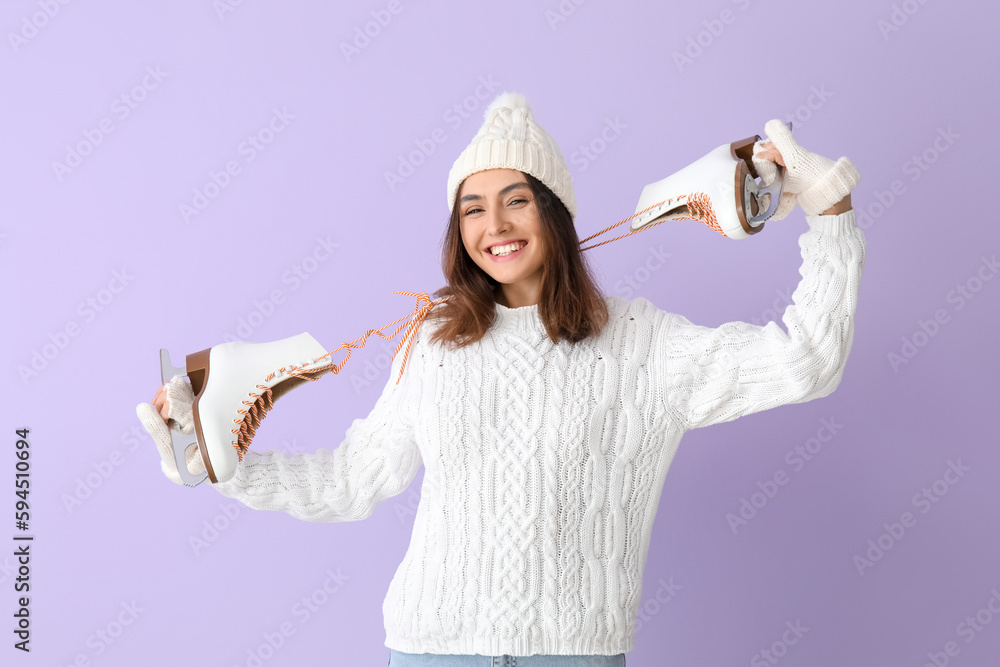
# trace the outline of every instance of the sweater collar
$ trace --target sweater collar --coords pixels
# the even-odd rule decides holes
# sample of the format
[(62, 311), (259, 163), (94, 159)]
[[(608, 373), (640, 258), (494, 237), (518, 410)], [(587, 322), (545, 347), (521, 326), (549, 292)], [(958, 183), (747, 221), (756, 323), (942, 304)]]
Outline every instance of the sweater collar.
[(509, 330), (523, 330), (540, 331), (545, 329), (539, 314), (537, 304), (514, 308), (510, 308), (495, 302), (495, 318), (492, 326), (496, 329)]

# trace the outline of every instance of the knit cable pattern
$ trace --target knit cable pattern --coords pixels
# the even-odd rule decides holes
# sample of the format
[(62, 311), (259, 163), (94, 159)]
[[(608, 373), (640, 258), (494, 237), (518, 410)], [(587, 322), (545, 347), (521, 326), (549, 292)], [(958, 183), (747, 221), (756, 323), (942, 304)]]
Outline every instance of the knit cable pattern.
[(367, 418), (355, 420), (338, 448), (299, 455), (248, 450), (233, 479), (213, 487), (253, 508), (282, 511), (302, 520), (331, 522), (361, 520), (409, 485), (422, 465), (425, 469), (411, 543), (390, 584), (383, 605), (387, 647), (411, 653), (506, 655), (623, 653), (633, 649), (643, 574), (662, 485), (684, 432), (784, 404), (802, 402), (827, 395), (839, 384), (852, 343), (854, 315), (866, 248), (852, 211), (836, 216), (806, 216), (810, 228), (798, 239), (802, 252), (801, 281), (783, 315), (784, 330), (774, 321), (762, 327), (735, 321), (714, 328), (698, 326), (643, 299), (607, 298), (611, 319), (600, 335), (575, 344), (550, 342), (535, 306), (511, 309), (497, 303), (494, 324), (481, 341), (457, 350), (427, 342), (433, 320), (415, 328), (407, 373), (395, 382), (403, 358), (398, 354), (381, 397)]

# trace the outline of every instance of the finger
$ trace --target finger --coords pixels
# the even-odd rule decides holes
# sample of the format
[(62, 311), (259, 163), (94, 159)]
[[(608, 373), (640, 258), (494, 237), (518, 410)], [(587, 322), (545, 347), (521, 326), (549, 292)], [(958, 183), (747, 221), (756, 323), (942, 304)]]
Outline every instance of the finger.
[(770, 143), (766, 148), (764, 148), (759, 152), (758, 157), (763, 157), (784, 167), (784, 161), (780, 152)]
[(157, 395), (151, 403), (159, 414), (160, 414), (165, 423), (169, 418), (169, 411), (170, 405), (165, 392), (158, 392)]

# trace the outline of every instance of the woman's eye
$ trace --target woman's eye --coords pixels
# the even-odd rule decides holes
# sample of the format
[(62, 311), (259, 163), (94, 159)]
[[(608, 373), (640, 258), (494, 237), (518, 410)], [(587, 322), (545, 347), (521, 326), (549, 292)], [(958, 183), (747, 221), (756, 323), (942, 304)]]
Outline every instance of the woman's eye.
[[(481, 212), (485, 210), (480, 207), (475, 207), (475, 206), (465, 211), (463, 215), (467, 216)], [(516, 198), (508, 202), (508, 205), (522, 204), (530, 202), (525, 198)]]

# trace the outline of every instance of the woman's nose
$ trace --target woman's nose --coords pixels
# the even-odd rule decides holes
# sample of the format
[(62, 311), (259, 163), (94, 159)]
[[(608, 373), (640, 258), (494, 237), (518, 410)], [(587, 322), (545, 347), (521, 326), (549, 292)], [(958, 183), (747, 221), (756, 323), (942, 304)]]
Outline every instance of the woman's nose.
[(487, 230), (490, 234), (497, 235), (501, 234), (509, 230), (511, 226), (510, 221), (505, 211), (501, 208), (492, 208), (487, 213)]

